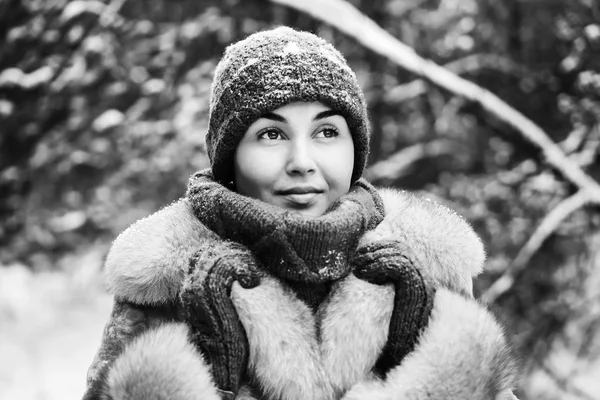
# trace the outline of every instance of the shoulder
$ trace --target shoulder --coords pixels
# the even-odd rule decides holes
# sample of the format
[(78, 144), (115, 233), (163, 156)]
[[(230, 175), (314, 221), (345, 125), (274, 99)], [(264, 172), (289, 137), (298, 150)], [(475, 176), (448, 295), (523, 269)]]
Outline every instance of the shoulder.
[(406, 244), (412, 251), (423, 271), (437, 282), (450, 289), (472, 295), (472, 279), (482, 271), (486, 256), (483, 243), (467, 221), (448, 207), (411, 192), (379, 187), (378, 191), (384, 203), (385, 215), (384, 220), (373, 230), (366, 233), (358, 245), (363, 246), (378, 240), (397, 240)]
[(108, 290), (117, 297), (140, 304), (161, 304), (173, 298), (177, 293), (190, 257), (205, 238), (216, 236), (195, 217), (188, 201), (184, 198), (180, 200), (133, 224), (115, 239), (106, 258), (104, 273)]

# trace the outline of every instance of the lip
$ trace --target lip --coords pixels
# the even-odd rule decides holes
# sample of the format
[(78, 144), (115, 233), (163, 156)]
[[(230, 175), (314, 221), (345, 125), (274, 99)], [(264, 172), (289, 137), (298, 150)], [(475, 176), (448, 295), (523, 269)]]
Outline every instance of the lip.
[(296, 186), (298, 187), (294, 187), (282, 190), (277, 190), (276, 193), (280, 195), (299, 195), (313, 193), (321, 193), (324, 191), (317, 188), (310, 186)]
[(276, 194), (285, 198), (290, 202), (297, 205), (309, 205), (314, 202), (317, 197), (324, 192), (324, 191), (314, 187), (306, 186), (300, 187), (293, 187), (288, 189), (276, 191)]

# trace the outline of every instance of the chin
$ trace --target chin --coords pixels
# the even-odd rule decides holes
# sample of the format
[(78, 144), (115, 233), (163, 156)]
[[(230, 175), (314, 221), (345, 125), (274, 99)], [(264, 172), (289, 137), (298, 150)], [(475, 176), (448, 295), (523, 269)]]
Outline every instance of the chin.
[(308, 218), (316, 218), (321, 216), (326, 213), (329, 205), (327, 201), (323, 201), (326, 200), (321, 198), (316, 201), (306, 204), (301, 204), (278, 199), (276, 199), (280, 201), (274, 201), (270, 203), (284, 209), (289, 212)]
[(320, 208), (316, 207), (312, 208), (302, 209), (288, 209), (292, 212), (307, 218), (316, 218), (324, 214), (324, 210)]

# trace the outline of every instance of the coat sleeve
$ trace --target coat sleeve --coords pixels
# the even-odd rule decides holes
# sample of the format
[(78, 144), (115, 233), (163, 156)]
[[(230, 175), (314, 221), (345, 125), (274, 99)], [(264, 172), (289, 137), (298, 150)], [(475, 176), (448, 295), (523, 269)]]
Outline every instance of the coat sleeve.
[[(178, 295), (191, 256), (205, 238), (214, 235), (195, 218), (187, 201), (182, 199), (137, 222), (116, 238), (107, 256), (104, 272), (107, 287), (115, 299), (111, 315), (104, 329), (101, 345), (88, 371), (86, 389), (83, 400), (91, 400), (109, 398), (146, 398), (154, 390), (165, 390), (179, 386), (181, 390), (166, 393), (166, 398), (177, 399), (191, 399), (196, 397), (186, 395), (189, 385), (173, 374), (174, 370), (194, 371), (205, 380), (187, 379), (191, 384), (198, 384), (207, 393), (215, 392), (209, 368), (189, 340), (187, 327), (182, 323), (181, 307), (177, 307)], [(113, 393), (122, 390), (120, 397), (112, 395), (106, 398), (106, 393)], [(129, 392), (140, 386), (146, 387), (145, 391)], [(218, 398), (207, 394), (206, 399)], [(170, 363), (174, 368), (163, 368)], [(154, 379), (159, 375), (164, 379)], [(148, 361), (153, 357), (155, 362)]]
[(347, 400), (364, 399), (383, 400), (401, 399), (414, 400), (470, 399), (477, 400), (507, 400), (515, 398), (512, 392), (516, 383), (516, 364), (502, 329), (490, 312), (476, 301), (445, 289), (439, 289), (436, 294), (429, 324), (420, 335), (416, 348), (397, 366), (390, 371), (384, 379), (376, 379), (360, 382), (352, 387), (342, 399)]
[[(105, 327), (101, 345), (88, 371), (86, 389), (82, 400), (145, 400), (149, 398), (177, 400), (216, 400), (233, 399), (234, 393), (220, 391), (216, 386), (210, 366), (196, 347), (190, 340), (189, 326), (181, 321), (180, 308), (175, 306), (147, 306), (119, 300), (115, 302), (111, 316)], [(235, 398), (241, 400), (253, 400), (252, 392), (244, 385)]]
[(88, 370), (86, 388), (83, 398), (85, 400), (93, 400), (102, 398), (102, 394), (107, 385), (106, 379), (109, 371), (114, 362), (123, 352), (126, 346), (131, 343), (134, 339), (152, 327), (156, 327), (166, 322), (178, 320), (174, 307), (169, 305), (159, 306), (145, 306), (122, 300), (116, 299), (109, 319), (105, 326), (100, 346), (91, 365)]

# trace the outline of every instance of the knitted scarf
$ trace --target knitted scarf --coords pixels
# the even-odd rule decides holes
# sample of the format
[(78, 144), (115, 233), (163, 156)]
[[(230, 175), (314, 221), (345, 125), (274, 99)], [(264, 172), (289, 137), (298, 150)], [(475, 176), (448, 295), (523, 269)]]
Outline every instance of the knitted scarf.
[(238, 194), (214, 180), (209, 169), (196, 172), (189, 180), (187, 194), (195, 214), (203, 224), (223, 238), (243, 244), (252, 251), (257, 258), (270, 273), (293, 284), (297, 287), (316, 286), (329, 283), (345, 276), (350, 272), (350, 261), (360, 238), (366, 231), (374, 228), (383, 220), (384, 210), (383, 202), (374, 187), (362, 179), (356, 182), (349, 191), (332, 204), (324, 215), (314, 218), (308, 218), (261, 201)]

